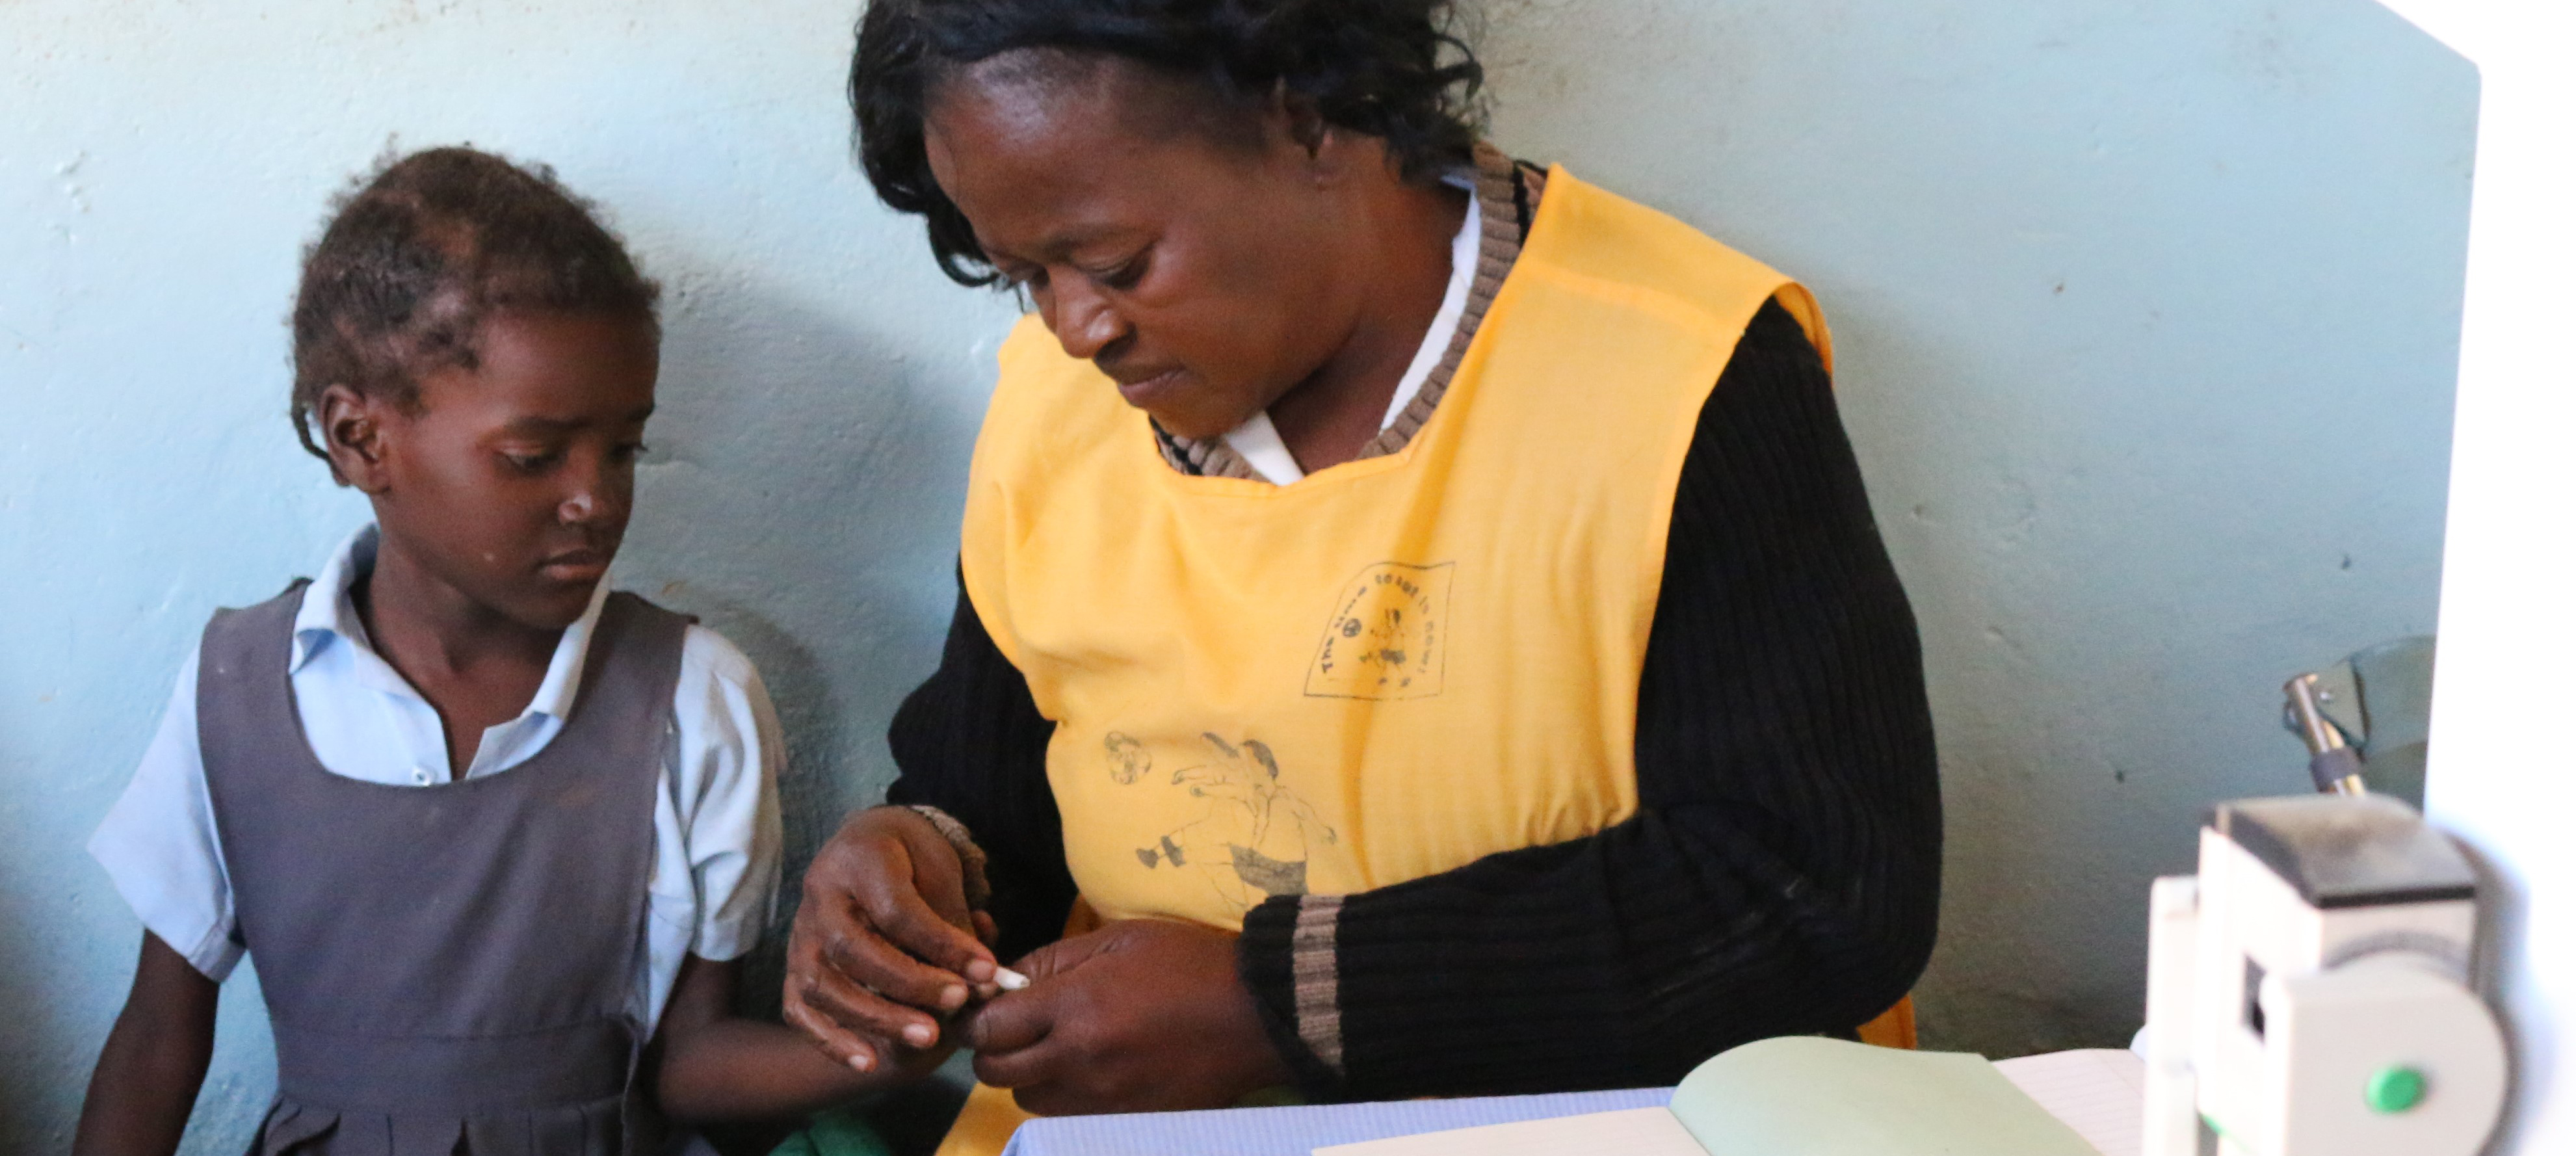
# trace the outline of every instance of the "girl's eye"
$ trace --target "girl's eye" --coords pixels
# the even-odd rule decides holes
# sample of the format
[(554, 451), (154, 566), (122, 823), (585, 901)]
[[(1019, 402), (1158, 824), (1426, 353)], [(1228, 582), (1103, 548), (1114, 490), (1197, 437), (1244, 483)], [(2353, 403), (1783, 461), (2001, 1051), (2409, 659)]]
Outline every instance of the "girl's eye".
[(521, 473), (532, 474), (541, 472), (555, 463), (560, 455), (551, 451), (539, 453), (514, 453), (504, 451), (501, 456), (513, 469)]
[(611, 454), (612, 460), (619, 463), (629, 463), (649, 452), (649, 447), (641, 443), (626, 443), (613, 447)]

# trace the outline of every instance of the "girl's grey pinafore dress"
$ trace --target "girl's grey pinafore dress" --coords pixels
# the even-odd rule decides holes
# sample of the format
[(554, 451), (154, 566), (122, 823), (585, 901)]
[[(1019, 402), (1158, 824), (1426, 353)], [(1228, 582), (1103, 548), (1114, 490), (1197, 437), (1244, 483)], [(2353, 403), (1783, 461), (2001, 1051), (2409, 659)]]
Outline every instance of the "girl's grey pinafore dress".
[(661, 1137), (635, 1073), (644, 1038), (632, 1000), (642, 948), (656, 804), (686, 619), (623, 593), (610, 595), (597, 622), (570, 720), (534, 758), (503, 772), (429, 787), (388, 786), (339, 777), (320, 766), (302, 732), (288, 679), (292, 629), (304, 582), (249, 610), (218, 612), (204, 633), (197, 695), (206, 780), (236, 907), (238, 933), (258, 971), (277, 1040), (278, 1095), (251, 1150), (257, 1156), (617, 1156), (654, 1150)]

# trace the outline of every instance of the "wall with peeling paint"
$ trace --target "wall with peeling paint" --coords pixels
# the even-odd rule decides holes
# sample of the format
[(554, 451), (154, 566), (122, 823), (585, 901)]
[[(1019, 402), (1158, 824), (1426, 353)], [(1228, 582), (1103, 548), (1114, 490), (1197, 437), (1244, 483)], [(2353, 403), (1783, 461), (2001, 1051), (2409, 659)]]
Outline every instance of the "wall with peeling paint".
[[(2289, 670), (2432, 624), (2475, 74), (2366, 0), (1988, 6), (1961, 0), (1489, 0), (1484, 38), (1501, 142), (1661, 205), (1810, 281), (1836, 321), (1846, 416), (1922, 623), (1944, 748), (1952, 837), (1946, 936), (1923, 1000), (1935, 1041), (2007, 1052), (2117, 1038), (2136, 1016), (2144, 880), (2184, 864), (2194, 809), (2210, 798), (2297, 788), (2296, 752), (2272, 727), (2272, 689)], [(364, 514), (296, 449), (284, 420), (285, 314), (297, 252), (344, 178), (385, 147), (463, 140), (554, 163), (572, 186), (602, 201), (671, 294), (663, 407), (621, 581), (699, 614), (747, 648), (777, 688), (798, 767), (787, 788), (799, 848), (886, 779), (881, 726), (933, 657), (947, 609), (959, 486), (1007, 305), (940, 280), (911, 225), (877, 208), (848, 163), (839, 90), (853, 5), (804, 1), (121, 4), (11, 0), (0, 13), (0, 606), (0, 961), (0, 1151), (60, 1150), (131, 965), (135, 924), (79, 847), (124, 781), (206, 611), (273, 593)], [(251, 983), (236, 982), (190, 1152), (230, 1152), (267, 1094), (266, 1039)]]

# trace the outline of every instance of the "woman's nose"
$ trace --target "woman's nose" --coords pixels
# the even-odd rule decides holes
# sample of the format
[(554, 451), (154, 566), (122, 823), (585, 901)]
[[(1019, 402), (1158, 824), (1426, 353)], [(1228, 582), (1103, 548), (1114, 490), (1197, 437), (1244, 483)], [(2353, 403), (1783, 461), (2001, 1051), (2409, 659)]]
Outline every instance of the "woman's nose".
[(1067, 356), (1088, 361), (1125, 335), (1128, 328), (1124, 320), (1102, 295), (1077, 278), (1065, 278), (1053, 292), (1053, 308), (1046, 311), (1046, 319)]

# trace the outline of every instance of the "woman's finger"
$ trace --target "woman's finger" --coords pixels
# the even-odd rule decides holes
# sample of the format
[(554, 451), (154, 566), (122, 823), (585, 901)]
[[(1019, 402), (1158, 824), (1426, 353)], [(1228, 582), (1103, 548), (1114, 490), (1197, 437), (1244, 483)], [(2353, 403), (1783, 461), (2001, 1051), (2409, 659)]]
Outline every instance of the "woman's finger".
[[(983, 1028), (983, 1017), (1019, 999), (1017, 994), (1002, 998), (979, 1014), (973, 1067), (978, 1080), (990, 1086), (1019, 1089), (1047, 1084), (1065, 1077), (1071, 1047), (1053, 1032), (1053, 1020), (1035, 1014), (998, 1028)], [(989, 1032), (1014, 1046), (981, 1043)]]
[(885, 1056), (875, 1043), (852, 1032), (812, 1008), (800, 996), (785, 1001), (782, 1007), (783, 1017), (788, 1024), (802, 1032), (821, 1050), (835, 1061), (860, 1072), (872, 1072), (885, 1063)]
[(864, 1019), (853, 1014), (847, 1024), (828, 1012), (849, 1010), (847, 997), (832, 995), (832, 988), (861, 989), (821, 962), (818, 936), (809, 913), (800, 910), (790, 941), (782, 997), (782, 1016), (832, 1058), (859, 1071), (872, 1071), (888, 1063), (892, 1054), (879, 1044), (892, 1036), (863, 1030)]
[[(918, 959), (977, 983), (990, 980), (991, 955), (965, 928), (972, 923), (964, 902), (957, 852), (921, 816), (901, 807), (879, 807), (853, 814), (817, 854), (804, 879), (804, 896), (795, 921), (795, 941), (813, 940), (825, 947), (808, 958), (791, 953), (790, 970), (804, 964), (834, 969), (865, 968), (868, 957), (847, 945), (881, 937)], [(942, 918), (921, 893), (922, 877), (957, 911), (954, 925)], [(902, 976), (853, 973), (849, 978), (884, 988), (903, 986)], [(939, 1008), (937, 995), (923, 996), (924, 1007)]]
[[(822, 946), (834, 972), (887, 1000), (940, 1016), (963, 1008), (971, 994), (968, 983), (953, 972), (926, 964), (865, 927), (848, 935), (831, 937)], [(932, 1040), (905, 1037), (908, 1043), (926, 1047)], [(929, 1024), (927, 1016), (919, 1022)]]
[(995, 963), (989, 950), (964, 928), (945, 919), (923, 899), (909, 872), (883, 874), (864, 883), (858, 896), (867, 920), (896, 946), (920, 960), (976, 983), (990, 981)]
[(1056, 940), (1038, 947), (1014, 962), (1012, 968), (1036, 982), (1068, 973), (1104, 951), (1115, 947), (1118, 932), (1113, 928), (1105, 928)]
[[(902, 1008), (870, 988), (871, 980), (880, 980), (905, 996), (920, 996), (932, 1011), (946, 1011), (940, 1004), (945, 989), (959, 985), (957, 978), (904, 956), (838, 904), (809, 897), (796, 916), (787, 953), (787, 976), (782, 994), (787, 1005), (802, 1006), (856, 1037), (930, 1045), (938, 1039), (938, 1024), (921, 1008)], [(841, 1052), (853, 1052), (855, 1047), (821, 1032), (812, 1033), (828, 1047), (837, 1044)]]
[(1023, 1111), (1035, 1116), (1051, 1116), (1095, 1113), (1103, 1110), (1097, 1106), (1097, 1098), (1065, 1081), (1058, 1080), (1011, 1087), (1014, 1103)]
[[(908, 862), (915, 891), (939, 918), (954, 927), (971, 928), (972, 909), (967, 901), (962, 857), (954, 846), (926, 820), (903, 809), (893, 816), (888, 828), (900, 842)], [(920, 819), (916, 822), (902, 822), (904, 818)]]
[(855, 1050), (848, 1039), (880, 1046), (881, 1052), (898, 1044), (915, 1050), (935, 1046), (940, 1036), (939, 1022), (919, 1009), (903, 1005), (838, 976), (800, 986), (790, 992), (789, 1005), (800, 1007), (838, 1030), (820, 1032), (808, 1030), (830, 1049)]
[(980, 1008), (966, 1024), (965, 1042), (981, 1053), (1008, 1053), (1030, 1048), (1045, 1039), (1052, 1029), (1060, 1002), (1052, 990), (1034, 987), (1024, 991), (1002, 995)]

